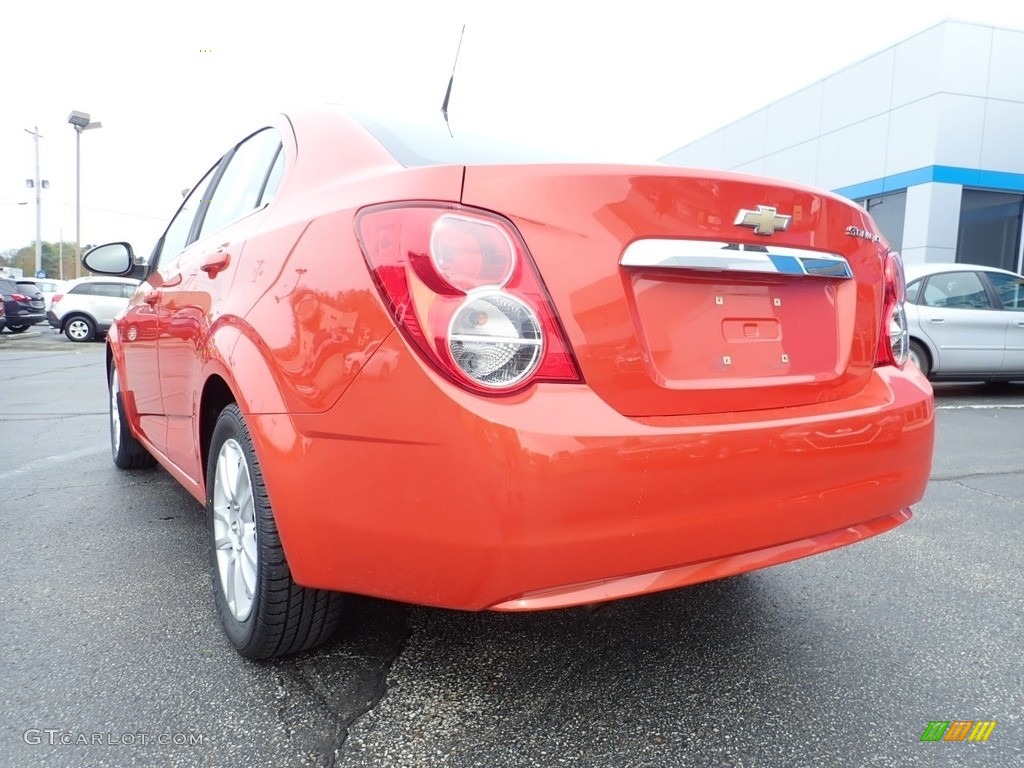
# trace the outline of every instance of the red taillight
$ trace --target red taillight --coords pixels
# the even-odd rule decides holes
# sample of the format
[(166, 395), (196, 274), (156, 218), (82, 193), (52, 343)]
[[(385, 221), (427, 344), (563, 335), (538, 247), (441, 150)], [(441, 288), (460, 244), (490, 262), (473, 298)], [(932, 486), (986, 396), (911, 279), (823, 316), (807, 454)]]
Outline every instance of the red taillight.
[(430, 242), (430, 258), (434, 273), (440, 276), (455, 291), (466, 292), (484, 285), (494, 285), (503, 286), (513, 274), (517, 259), (515, 244), (501, 227), (466, 216), (458, 215), (442, 215), (433, 225)]
[(883, 307), (881, 329), (876, 364), (880, 366), (891, 365), (901, 367), (907, 362), (909, 351), (909, 336), (904, 304), (906, 296), (906, 288), (901, 256), (894, 251), (890, 251), (884, 256), (883, 269)]
[(454, 382), (474, 392), (509, 393), (537, 381), (581, 382), (579, 369), (551, 301), (520, 234), (510, 222), (496, 215), (472, 209), (424, 204), (376, 206), (362, 210), (356, 219), (356, 232), (372, 276), (398, 327), (427, 361)]
[(51, 307), (63, 298), (63, 294), (54, 294), (51, 300)]
[(15, 301), (20, 302), (30, 301), (30, 297), (22, 294), (15, 293), (10, 294), (11, 299)]

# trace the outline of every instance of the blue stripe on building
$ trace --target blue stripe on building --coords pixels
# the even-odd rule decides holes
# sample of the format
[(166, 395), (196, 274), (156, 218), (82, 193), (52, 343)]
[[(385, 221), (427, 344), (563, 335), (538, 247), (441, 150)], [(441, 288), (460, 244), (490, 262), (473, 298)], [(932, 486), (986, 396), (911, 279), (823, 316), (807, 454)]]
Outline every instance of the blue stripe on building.
[(911, 186), (932, 182), (958, 184), (969, 187), (1019, 193), (1024, 192), (1024, 174), (945, 166), (929, 166), (833, 190), (838, 194), (854, 200), (875, 197), (905, 189)]

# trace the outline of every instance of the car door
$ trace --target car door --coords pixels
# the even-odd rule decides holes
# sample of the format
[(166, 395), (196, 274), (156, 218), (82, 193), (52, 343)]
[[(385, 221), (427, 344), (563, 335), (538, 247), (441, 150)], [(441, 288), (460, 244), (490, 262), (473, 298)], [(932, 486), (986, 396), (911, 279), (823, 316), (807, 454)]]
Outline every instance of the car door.
[(214, 165), (186, 198), (158, 242), (151, 257), (152, 268), (149, 275), (132, 297), (124, 314), (117, 322), (125, 364), (124, 376), (127, 395), (133, 399), (142, 432), (158, 451), (167, 455), (167, 421), (162, 398), (162, 372), (157, 354), (161, 320), (161, 296), (168, 283), (180, 278), (176, 261), (189, 241), (198, 209), (203, 204), (206, 191), (218, 166)]
[(939, 359), (935, 368), (945, 373), (990, 373), (999, 371), (1002, 364), (1006, 333), (1005, 319), (993, 304), (981, 276), (976, 271), (950, 271), (931, 275), (925, 281), (918, 299), (921, 331), (931, 340), (938, 353)]
[(207, 353), (211, 329), (222, 312), (223, 304), (239, 265), (246, 240), (259, 226), (279, 175), (273, 172), (282, 145), (277, 131), (268, 128), (254, 134), (238, 145), (221, 161), (199, 210), (191, 234), (192, 241), (164, 272), (164, 280), (158, 305), (160, 309), (160, 332), (158, 355), (161, 374), (162, 409), (167, 418), (167, 457), (192, 479), (198, 481), (202, 473), (196, 428), (202, 369)]
[(993, 304), (980, 274), (976, 271), (949, 271), (932, 274), (926, 281), (919, 299), (922, 332), (931, 340), (938, 352), (935, 370), (944, 373), (993, 373), (1000, 370), (1006, 339), (1006, 321)]
[(1002, 366), (1002, 371), (1009, 374), (1016, 373), (1024, 374), (1024, 276), (993, 272), (984, 272), (999, 300), (999, 312), (1005, 323), (1005, 332), (1004, 355)]
[(99, 282), (94, 285), (93, 295), (91, 296), (92, 306), (92, 313), (99, 327), (105, 327), (110, 325), (115, 315), (125, 307), (123, 285), (116, 282)]

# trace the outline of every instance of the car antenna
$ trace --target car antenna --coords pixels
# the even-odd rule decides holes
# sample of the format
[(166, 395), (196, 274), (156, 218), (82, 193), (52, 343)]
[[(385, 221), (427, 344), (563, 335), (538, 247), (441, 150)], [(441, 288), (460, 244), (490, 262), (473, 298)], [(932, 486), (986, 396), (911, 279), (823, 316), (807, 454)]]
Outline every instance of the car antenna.
[(448, 117), (448, 107), (453, 84), (454, 76), (465, 30), (465, 24), (463, 24), (453, 66), (452, 71), (443, 101), (441, 111), (450, 135), (452, 135)]

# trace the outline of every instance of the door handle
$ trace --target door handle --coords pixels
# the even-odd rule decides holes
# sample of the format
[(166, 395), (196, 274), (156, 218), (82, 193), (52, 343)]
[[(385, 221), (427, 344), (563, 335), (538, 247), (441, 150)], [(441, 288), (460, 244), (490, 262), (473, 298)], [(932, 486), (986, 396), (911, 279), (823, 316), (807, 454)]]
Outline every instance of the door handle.
[(220, 271), (227, 267), (230, 261), (230, 254), (224, 250), (219, 250), (205, 257), (200, 269), (208, 274), (210, 278), (215, 278)]
[(940, 324), (944, 323), (944, 318), (929, 318), (929, 322), (933, 324)]

